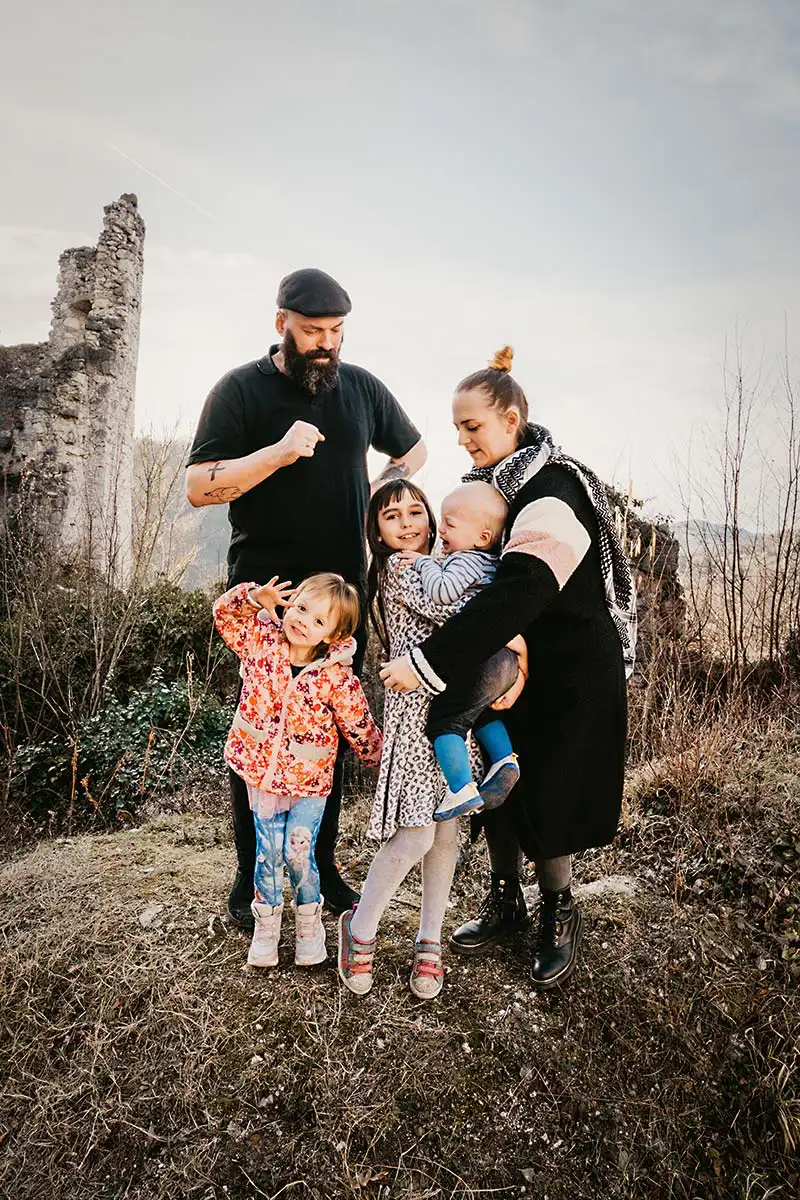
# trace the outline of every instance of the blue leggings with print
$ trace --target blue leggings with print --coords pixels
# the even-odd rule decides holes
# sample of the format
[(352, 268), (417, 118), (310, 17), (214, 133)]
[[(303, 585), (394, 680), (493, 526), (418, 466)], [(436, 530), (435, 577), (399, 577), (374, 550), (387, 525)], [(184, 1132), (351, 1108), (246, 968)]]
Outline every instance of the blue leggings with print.
[(262, 818), (253, 812), (256, 840), (256, 855), (254, 876), (255, 900), (275, 907), (282, 902), (284, 882), (284, 863), (288, 871), (293, 897), (298, 905), (318, 902), (321, 898), (320, 881), (315, 854), (317, 836), (325, 805), (326, 797), (311, 797), (297, 800), (289, 811), (276, 813), (272, 818)]

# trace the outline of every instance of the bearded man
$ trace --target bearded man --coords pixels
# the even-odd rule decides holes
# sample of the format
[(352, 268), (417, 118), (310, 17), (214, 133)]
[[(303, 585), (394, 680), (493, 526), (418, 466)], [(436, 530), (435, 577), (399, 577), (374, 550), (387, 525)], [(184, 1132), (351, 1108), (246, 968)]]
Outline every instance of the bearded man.
[[(424, 464), (427, 455), (419, 433), (385, 385), (366, 370), (340, 361), (345, 316), (352, 310), (349, 295), (332, 277), (317, 269), (303, 269), (284, 277), (278, 291), (275, 327), (282, 340), (262, 358), (230, 371), (212, 388), (203, 408), (188, 461), (185, 495), (193, 506), (228, 503), (231, 528), (227, 587), (246, 581), (262, 585), (274, 576), (297, 584), (316, 571), (334, 571), (357, 586), (364, 597), (366, 560), (364, 526), (370, 488), (365, 457), (370, 447), (389, 456), (390, 461), (374, 486), (387, 479), (410, 477)], [(238, 867), (227, 907), (231, 918), (242, 927), (250, 927), (256, 837), (245, 782), (230, 771), (232, 815)], [(315, 849), (325, 905), (334, 911), (345, 911), (360, 899), (341, 877), (334, 858), (342, 795), (344, 742), (340, 741), (333, 787), (327, 801)], [(359, 671), (366, 642), (365, 605), (354, 667)]]

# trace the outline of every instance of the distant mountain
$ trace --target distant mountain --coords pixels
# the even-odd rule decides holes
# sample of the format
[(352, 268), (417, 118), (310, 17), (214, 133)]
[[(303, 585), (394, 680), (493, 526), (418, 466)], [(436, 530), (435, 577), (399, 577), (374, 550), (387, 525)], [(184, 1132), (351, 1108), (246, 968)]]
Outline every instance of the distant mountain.
[[(165, 501), (164, 530), (157, 549), (156, 570), (162, 570), (173, 577), (180, 576), (181, 585), (188, 590), (199, 587), (210, 588), (225, 580), (227, 569), (226, 559), (230, 533), (227, 505), (215, 505), (197, 509), (190, 507), (183, 490), (184, 465), (189, 449), (189, 441), (177, 441), (173, 443), (150, 443), (145, 439), (139, 439), (137, 445), (139, 452), (137, 466), (141, 491), (147, 456), (162, 455)], [(680, 560), (683, 568), (688, 553), (699, 560), (721, 548), (726, 528), (722, 523), (691, 519), (674, 525), (674, 533), (680, 547)], [(760, 536), (743, 528), (739, 533), (742, 547), (752, 546)]]
[(208, 588), (226, 579), (227, 571), (227, 553), (230, 536), (230, 524), (228, 518), (228, 505), (214, 505), (199, 509), (192, 508), (184, 498), (174, 526), (176, 552), (188, 562), (180, 583), (188, 590), (200, 587)]
[[(674, 525), (675, 535), (680, 544), (682, 553), (688, 552), (693, 555), (701, 555), (723, 545), (725, 536), (725, 524), (707, 521), (691, 519)], [(739, 532), (740, 546), (751, 546), (756, 542), (758, 535), (748, 530), (741, 528)]]
[(152, 569), (154, 573), (162, 572), (175, 579), (187, 590), (212, 587), (225, 579), (227, 571), (226, 559), (230, 533), (227, 504), (193, 509), (184, 496), (184, 474), (189, 445), (187, 441), (163, 442), (139, 437), (136, 444), (136, 473), (135, 496), (141, 509), (144, 505), (152, 515), (163, 511), (160, 533), (155, 546)]

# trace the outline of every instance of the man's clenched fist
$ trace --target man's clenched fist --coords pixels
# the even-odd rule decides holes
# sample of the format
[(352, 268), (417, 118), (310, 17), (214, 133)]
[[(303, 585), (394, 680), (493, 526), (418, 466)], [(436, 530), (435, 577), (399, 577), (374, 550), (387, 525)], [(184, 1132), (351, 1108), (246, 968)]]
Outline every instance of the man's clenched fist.
[(325, 441), (324, 437), (314, 425), (304, 421), (296, 421), (290, 428), (281, 440), (285, 465), (290, 465), (302, 457), (312, 457), (318, 442)]

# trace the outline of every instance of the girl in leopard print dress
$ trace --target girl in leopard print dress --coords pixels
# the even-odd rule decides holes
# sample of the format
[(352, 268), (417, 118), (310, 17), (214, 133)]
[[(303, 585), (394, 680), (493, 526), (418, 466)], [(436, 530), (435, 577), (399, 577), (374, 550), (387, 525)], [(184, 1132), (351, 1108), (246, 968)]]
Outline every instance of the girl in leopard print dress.
[[(434, 822), (434, 814), (447, 789), (425, 729), (431, 699), (420, 692), (404, 695), (387, 692), (384, 713), (384, 748), (367, 835), (383, 843), (371, 865), (360, 904), (340, 918), (339, 974), (346, 987), (362, 995), (372, 986), (372, 963), (377, 925), (388, 902), (416, 862), (422, 865), (422, 905), (410, 983), (411, 990), (421, 1000), (437, 995), (442, 985), (441, 928), (454, 872), (458, 845), (458, 821)], [(451, 606), (434, 604), (425, 593), (419, 575), (402, 560), (405, 551), (429, 555), (436, 538), (436, 522), (424, 493), (413, 482), (393, 481), (383, 485), (372, 497), (367, 520), (367, 538), (372, 556), (370, 571), (371, 614), (387, 653), (393, 658), (410, 650), (466, 602), (467, 597)], [(480, 774), (481, 760), (477, 747), (472, 747), (473, 770)]]

